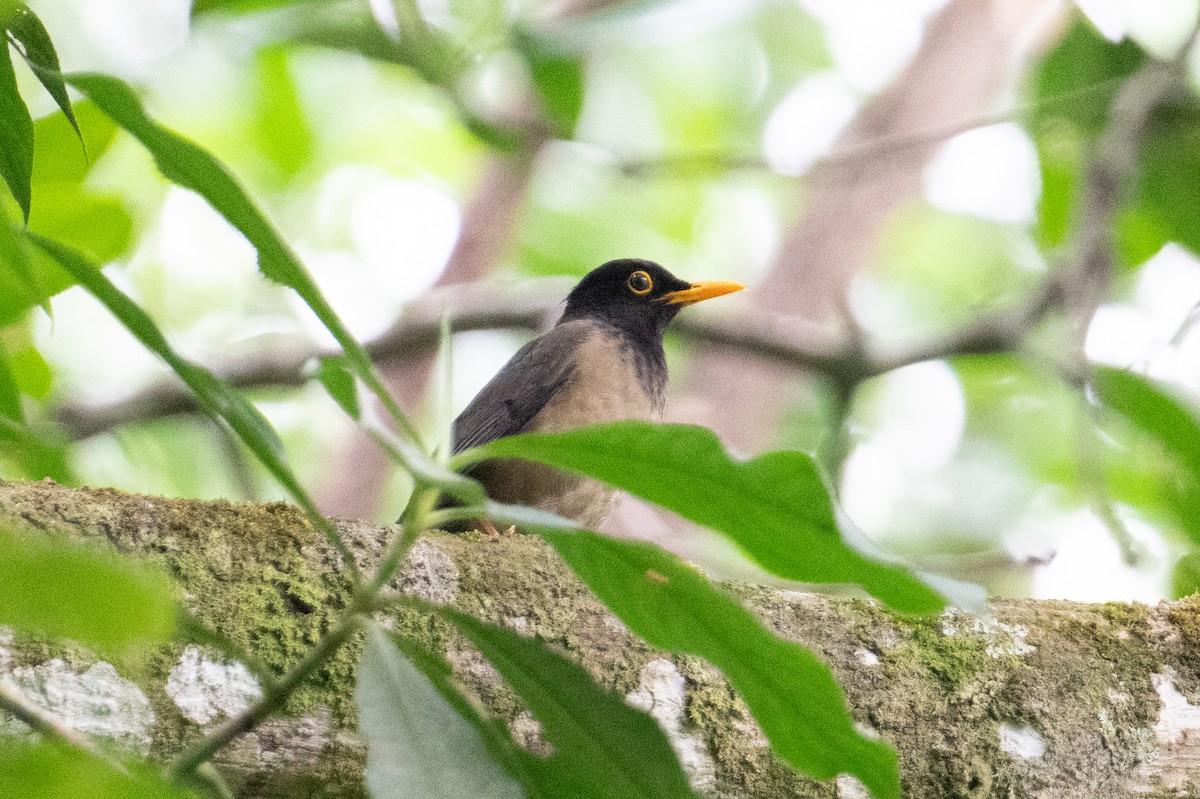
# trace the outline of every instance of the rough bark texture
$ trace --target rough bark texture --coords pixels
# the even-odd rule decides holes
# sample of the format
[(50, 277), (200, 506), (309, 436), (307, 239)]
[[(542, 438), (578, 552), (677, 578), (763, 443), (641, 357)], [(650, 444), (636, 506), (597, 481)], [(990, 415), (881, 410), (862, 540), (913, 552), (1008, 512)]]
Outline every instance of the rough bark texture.
[[(987, 620), (950, 612), (934, 618), (899, 618), (869, 601), (730, 585), (730, 589), (782, 636), (808, 645), (828, 662), (846, 691), (855, 718), (898, 748), (907, 797), (1077, 797), (1190, 796), (1200, 791), (1200, 706), (1200, 598), (1152, 606), (1022, 601), (995, 602)], [(580, 660), (600, 682), (649, 710), (665, 726), (700, 792), (712, 797), (862, 797), (852, 779), (820, 784), (797, 776), (773, 757), (749, 715), (716, 670), (698, 659), (666, 656), (647, 647), (604, 609), (541, 540), (519, 535), (494, 542), (469, 536), (432, 535), (417, 545), (399, 587), (550, 641)], [(344, 606), (347, 586), (337, 559), (292, 507), (149, 498), (107, 489), (72, 490), (46, 482), (0, 485), (0, 518), (47, 534), (96, 539), (159, 564), (176, 576), (185, 603), (272, 669), (293, 664)], [(0, 676), (73, 726), (162, 759), (253, 697), (257, 685), (246, 670), (204, 647), (183, 643), (112, 665), (79, 648), (0, 631)], [(357, 644), (337, 655), (292, 701), (285, 717), (271, 720), (224, 751), (217, 760), (243, 797), (362, 797), (363, 746), (354, 731), (353, 683)], [(401, 613), (395, 623), (447, 654), (465, 684), (522, 739), (532, 727), (518, 700), (480, 656), (444, 627), (425, 618)], [(340, 526), (367, 564), (393, 530), (344, 521)], [(19, 723), (0, 718), (0, 731), (15, 732)]]

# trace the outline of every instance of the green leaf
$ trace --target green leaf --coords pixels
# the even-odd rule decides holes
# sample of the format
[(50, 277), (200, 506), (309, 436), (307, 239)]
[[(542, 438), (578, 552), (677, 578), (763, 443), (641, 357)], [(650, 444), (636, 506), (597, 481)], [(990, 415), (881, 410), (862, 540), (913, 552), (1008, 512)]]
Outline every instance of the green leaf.
[(1200, 552), (1189, 552), (1180, 557), (1174, 565), (1171, 575), (1171, 598), (1177, 599), (1197, 593), (1200, 589)]
[(46, 183), (82, 183), (95, 163), (107, 152), (115, 138), (117, 127), (95, 104), (85, 100), (75, 105), (74, 112), (82, 134), (86, 150), (80, 147), (75, 128), (64, 115), (55, 112), (34, 121), (34, 161), (32, 179), (35, 186)]
[(1061, 245), (1067, 239), (1083, 160), (1085, 142), (1078, 130), (1068, 124), (1049, 124), (1044, 130), (1033, 131), (1039, 159), (1041, 178), (1041, 191), (1037, 206), (1037, 238), (1040, 245), (1048, 249)]
[(0, 741), (0, 797), (47, 799), (182, 799), (193, 795), (166, 782), (151, 769), (137, 766), (126, 766), (127, 773), (121, 773), (105, 762), (80, 750), (51, 743), (34, 746), (18, 743), (10, 739)]
[(1106, 39), (1078, 12), (1070, 29), (1035, 69), (1034, 86), (1035, 106), (1030, 116), (1030, 126), (1038, 151), (1041, 170), (1042, 193), (1038, 206), (1038, 239), (1046, 247), (1058, 246), (1065, 240), (1072, 216), (1074, 200), (1086, 155), (1091, 151), (1090, 142), (1108, 126), (1111, 103), (1122, 83), (1144, 63), (1145, 53), (1129, 39), (1115, 44)]
[(81, 145), (83, 141), (60, 71), (59, 59), (49, 34), (41, 20), (22, 3), (11, 0), (4, 0), (11, 10), (6, 16), (5, 26), (11, 38), (20, 44), (25, 58), (33, 69), (34, 74), (54, 100), (74, 129)]
[(172, 582), (163, 574), (109, 551), (94, 550), (47, 534), (19, 535), (0, 527), (0, 624), (31, 632), (77, 640), (110, 651), (120, 652), (132, 647), (169, 642), (175, 627), (176, 609)]
[[(42, 284), (32, 265), (25, 243), (15, 234), (2, 203), (0, 206), (0, 286), (11, 285), (14, 296), (10, 299), (22, 307), (27, 308), (39, 301), (44, 301), (45, 297)], [(48, 313), (50, 307), (45, 306)]]
[(124, 82), (110, 76), (88, 73), (67, 75), (67, 82), (85, 94), (120, 126), (134, 136), (150, 152), (163, 175), (174, 183), (197, 192), (257, 249), (260, 269), (265, 276), (296, 291), (339, 344), (356, 373), (380, 400), (393, 418), (414, 441), (420, 438), (376, 373), (369, 356), (344, 326), (314, 281), (279, 233), (223, 164), (201, 147), (160, 125), (148, 116), (134, 91)]
[(676, 756), (660, 728), (649, 716), (625, 703), (621, 697), (599, 687), (581, 666), (549, 650), (545, 645), (502, 628), (489, 625), (456, 611), (444, 608), (440, 612), (451, 620), (477, 647), (523, 699), (542, 726), (543, 733), (555, 750), (547, 760), (532, 760), (531, 765), (549, 795), (577, 797), (581, 799), (668, 799), (672, 797), (695, 798)]
[(651, 646), (675, 653), (699, 655), (720, 669), (747, 704), (775, 752), (798, 769), (818, 779), (829, 779), (840, 773), (854, 774), (879, 798), (900, 797), (896, 755), (885, 744), (865, 738), (855, 731), (843, 695), (828, 669), (802, 646), (777, 638), (731, 597), (713, 587), (701, 574), (672, 555), (648, 543), (619, 540), (591, 533), (536, 526), (537, 513), (514, 508), (518, 513), (505, 519), (519, 522), (548, 541), (607, 606)]
[(560, 135), (568, 137), (574, 132), (583, 106), (584, 94), (584, 76), (581, 56), (558, 47), (544, 37), (528, 29), (517, 28), (513, 35), (515, 47), (524, 59), (541, 99), (548, 118)]
[(330, 0), (193, 0), (191, 14), (195, 17), (216, 11), (225, 13), (236, 14), (256, 13), (283, 8), (288, 6), (299, 5), (329, 4)]
[(1200, 102), (1190, 99), (1157, 110), (1149, 127), (1150, 132), (1140, 154), (1138, 184), (1119, 230), (1122, 252), (1128, 265), (1139, 265), (1169, 241), (1177, 242), (1200, 254), (1200, 181), (1188, 179), (1200, 169)]
[[(118, 196), (95, 194), (75, 184), (60, 182), (56, 183), (35, 184), (39, 199), (29, 219), (29, 230), (82, 251), (90, 258), (100, 263), (106, 263), (123, 255), (128, 251), (133, 238), (133, 217), (124, 200)], [(54, 283), (54, 291), (46, 291), (47, 296), (69, 287), (47, 278), (47, 283)]]
[[(373, 60), (409, 67), (434, 85), (453, 85), (458, 67), (456, 60), (459, 52), (457, 46), (437, 31), (430, 32), (435, 41), (427, 42), (424, 49), (412, 46), (412, 42), (401, 42), (389, 35), (367, 11), (338, 8), (331, 14), (312, 13), (291, 21), (288, 38), (296, 43), (353, 53)], [(514, 153), (523, 150), (526, 137), (519, 131), (493, 124), (459, 103), (456, 108), (466, 129), (483, 143), (502, 153)]]
[[(39, 304), (46, 304), (48, 298), (73, 285), (75, 281), (50, 258), (37, 249), (28, 252), (35, 282), (41, 287), (37, 295), (30, 293), (27, 280), (18, 277), (15, 271), (5, 268), (0, 262), (0, 327), (23, 319), (31, 308)], [(5, 235), (0, 231), (0, 238)]]
[(302, 44), (327, 48), (350, 53), (381, 62), (416, 68), (412, 53), (402, 47), (398, 41), (381, 28), (367, 8), (355, 10), (340, 10), (335, 14), (313, 14), (296, 21), (291, 33), (291, 39)]
[(31, 179), (33, 163), (33, 122), (26, 105), (20, 95), (9, 49), (6, 42), (0, 42), (0, 122), (0, 172), (21, 209), (26, 220), (29, 216), (31, 203)]
[(24, 424), (24, 414), (21, 402), (21, 394), (7, 356), (2, 344), (0, 344), (0, 414), (20, 424)]
[(1195, 541), (1200, 542), (1200, 422), (1194, 409), (1164, 386), (1144, 376), (1125, 370), (1102, 366), (1095, 369), (1091, 384), (1098, 400), (1106, 407), (1120, 414), (1169, 453), (1183, 471), (1182, 480), (1175, 484), (1164, 482), (1164, 488), (1184, 531)]
[(1161, 383), (1127, 370), (1099, 365), (1094, 371), (1092, 385), (1099, 400), (1107, 407), (1121, 414), (1175, 456), (1185, 468), (1200, 481), (1200, 420), (1193, 409)]
[(745, 462), (731, 458), (711, 431), (690, 425), (619, 422), (551, 434), (527, 434), (493, 441), (465, 456), (472, 460), (508, 457), (524, 458), (595, 477), (727, 535), (750, 557), (776, 575), (804, 582), (856, 583), (900, 611), (923, 613), (934, 612), (945, 606), (942, 597), (905, 568), (868, 558), (844, 540), (835, 507), (812, 459), (802, 452), (774, 451)]
[(519, 799), (525, 795), (518, 783), (510, 777), (493, 755), (480, 728), (463, 717), (462, 710), (474, 712), (464, 700), (456, 707), (412, 664), (377, 625), (367, 629), (366, 643), (357, 671), (356, 697), (360, 729), (368, 749), (365, 779), (373, 799), (428, 797), (435, 799), (478, 797), (482, 799)]
[(69, 83), (84, 93), (119, 125), (137, 138), (151, 154), (163, 175), (174, 183), (197, 192), (252, 242), (258, 251), (260, 268), (267, 277), (287, 286), (315, 291), (315, 286), (286, 243), (229, 172), (210, 154), (195, 144), (164, 128), (148, 117), (139, 99), (130, 87), (119, 79), (104, 75), (89, 73), (65, 76)]
[(284, 177), (292, 177), (313, 162), (315, 146), (315, 135), (304, 112), (298, 88), (290, 70), (288, 51), (280, 46), (261, 49), (256, 56), (254, 80), (257, 100), (252, 132), (259, 152), (268, 159)]
[(357, 384), (354, 376), (349, 370), (344, 358), (337, 356), (322, 357), (315, 375), (330, 395), (353, 420), (361, 419), (361, 409), (359, 403)]
[(1111, 102), (1123, 82), (1141, 67), (1147, 56), (1137, 44), (1127, 39), (1113, 42), (1104, 37), (1082, 14), (1076, 13), (1072, 26), (1036, 68), (1034, 82), (1036, 105), (1032, 115), (1035, 124), (1053, 118), (1066, 120), (1091, 137), (1107, 128)]
[(56, 430), (40, 430), (36, 433), (26, 427), (0, 415), (0, 442), (5, 443), (0, 449), (0, 463), (11, 464), (26, 478), (38, 480), (48, 477), (62, 484), (74, 484), (78, 482), (68, 462), (68, 444)]
[[(119, 197), (95, 193), (82, 185), (93, 165), (111, 146), (117, 129), (114, 123), (90, 102), (84, 101), (75, 106), (76, 115), (83, 130), (86, 152), (79, 146), (75, 130), (63, 114), (55, 112), (34, 122), (34, 142), (33, 192), (39, 197), (28, 219), (28, 228), (42, 235), (81, 250), (94, 260), (105, 263), (125, 253), (132, 239), (133, 218), (124, 201)], [(73, 280), (48, 258), (39, 252), (33, 256), (33, 270), (41, 288), (36, 297), (23, 301), (14, 296), (5, 296), (4, 287), (0, 284), (0, 324), (23, 317), (35, 300), (48, 306), (48, 298), (75, 284)]]
[(27, 346), (13, 353), (9, 360), (14, 380), (21, 393), (42, 401), (48, 397), (52, 386), (53, 376), (50, 366), (35, 347)]
[(1171, 233), (1155, 211), (1143, 204), (1140, 208), (1135, 198), (1135, 204), (1124, 208), (1119, 212), (1115, 231), (1117, 248), (1121, 264), (1130, 267), (1141, 265), (1160, 251), (1164, 244), (1172, 239)]

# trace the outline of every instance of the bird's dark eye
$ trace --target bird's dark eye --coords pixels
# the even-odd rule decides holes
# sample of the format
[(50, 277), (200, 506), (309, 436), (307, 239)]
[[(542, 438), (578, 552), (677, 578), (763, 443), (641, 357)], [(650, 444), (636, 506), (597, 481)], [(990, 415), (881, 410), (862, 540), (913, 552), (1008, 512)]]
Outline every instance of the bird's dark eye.
[(631, 274), (627, 280), (627, 286), (635, 295), (644, 295), (649, 293), (653, 287), (653, 283), (651, 278), (647, 272), (639, 270)]

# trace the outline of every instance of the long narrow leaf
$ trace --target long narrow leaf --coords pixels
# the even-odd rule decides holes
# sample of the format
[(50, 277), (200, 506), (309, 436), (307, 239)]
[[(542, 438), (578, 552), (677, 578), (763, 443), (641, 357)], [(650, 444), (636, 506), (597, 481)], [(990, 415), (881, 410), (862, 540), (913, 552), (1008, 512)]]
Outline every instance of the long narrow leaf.
[(36, 76), (70, 122), (82, 144), (83, 138), (74, 114), (71, 102), (61, 75), (58, 56), (50, 36), (41, 20), (23, 3), (12, 0), (4, 0), (11, 10), (5, 23), (8, 33), (21, 47)]
[(174, 183), (197, 192), (220, 214), (246, 237), (257, 250), (260, 269), (265, 276), (296, 291), (340, 345), (353, 369), (383, 404), (389, 413), (411, 438), (419, 440), (417, 433), (383, 385), (366, 352), (345, 327), (288, 244), (224, 165), (203, 148), (162, 126), (148, 116), (141, 102), (130, 86), (114, 77), (92, 73), (80, 73), (64, 76), (67, 82), (85, 94), (120, 126), (134, 136), (151, 153), (163, 175)]
[(462, 716), (464, 712), (473, 713), (467, 704), (452, 705), (421, 671), (414, 666), (378, 626), (371, 626), (357, 671), (356, 699), (358, 706), (359, 728), (368, 746), (366, 781), (373, 799), (428, 797), (432, 799), (456, 799), (463, 796), (484, 799), (523, 799), (521, 786), (509, 776), (492, 754), (480, 728)]
[(28, 222), (31, 203), (31, 181), (33, 158), (33, 122), (27, 107), (20, 95), (7, 40), (0, 42), (0, 118), (3, 122), (0, 126), (0, 173), (22, 210), (24, 218)]
[(532, 761), (543, 785), (555, 795), (589, 799), (670, 799), (674, 797), (696, 799), (677, 758), (660, 728), (649, 716), (625, 703), (622, 698), (599, 687), (582, 667), (535, 641), (444, 607), (439, 612), (451, 620), (478, 648), (528, 704), (555, 751), (549, 759)]
[(123, 325), (146, 347), (164, 360), (192, 391), (203, 408), (215, 417), (224, 420), (260, 461), (297, 501), (316, 525), (337, 545), (342, 547), (336, 531), (323, 517), (288, 465), (282, 444), (274, 430), (254, 405), (206, 369), (188, 361), (177, 353), (148, 314), (109, 280), (98, 267), (78, 252), (30, 232), (29, 238), (111, 311)]
[(776, 451), (743, 462), (730, 457), (711, 430), (691, 425), (618, 422), (551, 434), (527, 434), (493, 441), (465, 456), (469, 459), (508, 457), (524, 458), (583, 473), (623, 489), (724, 534), (764, 568), (786, 578), (807, 582), (856, 583), (900, 611), (922, 613), (938, 611), (945, 605), (943, 598), (904, 567), (868, 557), (845, 541), (830, 495), (811, 458), (802, 452)]

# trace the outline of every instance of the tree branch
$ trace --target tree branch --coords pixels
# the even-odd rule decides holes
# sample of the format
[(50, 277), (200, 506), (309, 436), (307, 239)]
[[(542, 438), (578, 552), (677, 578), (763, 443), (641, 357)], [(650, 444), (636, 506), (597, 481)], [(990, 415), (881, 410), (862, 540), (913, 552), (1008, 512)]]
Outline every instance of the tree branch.
[[(1020, 601), (995, 602), (987, 619), (950, 612), (931, 618), (895, 617), (872, 602), (733, 584), (725, 586), (781, 636), (805, 644), (829, 664), (845, 690), (854, 718), (897, 748), (907, 799), (1016, 796), (1121, 798), (1144, 795), (1191, 795), (1200, 775), (1200, 602), (1193, 598), (1152, 608), (1142, 605)], [(654, 652), (615, 621), (541, 539), (522, 535), (492, 540), (436, 534), (419, 542), (392, 588), (515, 628), (560, 646), (609, 689), (649, 707), (678, 748), (688, 753), (686, 769), (702, 796), (760, 799), (831, 796), (836, 789), (798, 776), (772, 756), (745, 707), (716, 670), (696, 658)], [(49, 535), (84, 536), (149, 560), (174, 574), (193, 612), (283, 672), (305, 657), (295, 644), (325, 633), (351, 599), (340, 561), (329, 545), (289, 506), (202, 502), (127, 495), (111, 489), (71, 489), (44, 482), (0, 485), (0, 514)], [(272, 716), (217, 754), (216, 763), (243, 799), (307, 796), (362, 797), (364, 748), (355, 731), (353, 689), (359, 639), (353, 639), (307, 681), (284, 716)], [(242, 694), (220, 677), (231, 665), (220, 654), (184, 641), (148, 656), (132, 675), (104, 685), (140, 701), (94, 703), (86, 695), (56, 695), (80, 726), (101, 715), (111, 730), (135, 730), (159, 763), (175, 757), (182, 743), (241, 717)], [(528, 740), (530, 720), (521, 703), (474, 649), (444, 626), (410, 611), (396, 610), (389, 619), (446, 657), (467, 693), (508, 725), (518, 740)], [(0, 642), (0, 678), (19, 679), (25, 693), (50, 690), (45, 675), (72, 675), (81, 684), (95, 660), (76, 648), (63, 660), (44, 642), (16, 638)], [(339, 521), (340, 528), (368, 570), (395, 529)], [(206, 666), (190, 679), (179, 671), (188, 659)], [(837, 796), (859, 796), (853, 783), (839, 779)]]
[[(1033, 299), (1013, 309), (1006, 309), (902, 351), (840, 341), (813, 325), (806, 326), (793, 318), (765, 313), (725, 316), (694, 314), (679, 317), (670, 330), (689, 341), (727, 347), (787, 366), (820, 372), (836, 379), (860, 381), (917, 362), (968, 355), (1011, 351), (1018, 347), (1028, 325), (1048, 309), (1042, 287)], [(381, 364), (402, 363), (423, 356), (436, 349), (442, 314), (448, 312), (454, 332), (494, 329), (541, 330), (557, 315), (568, 286), (560, 280), (531, 281), (518, 291), (499, 291), (495, 285), (485, 282), (445, 288), (407, 306), (393, 329), (365, 345), (372, 358)], [(172, 380), (163, 380), (116, 401), (101, 405), (66, 404), (57, 409), (55, 417), (73, 440), (83, 439), (129, 423), (198, 411), (192, 394)], [(314, 359), (329, 353), (297, 346), (287, 351), (273, 350), (269, 357), (208, 366), (233, 386), (246, 389), (303, 385)]]

